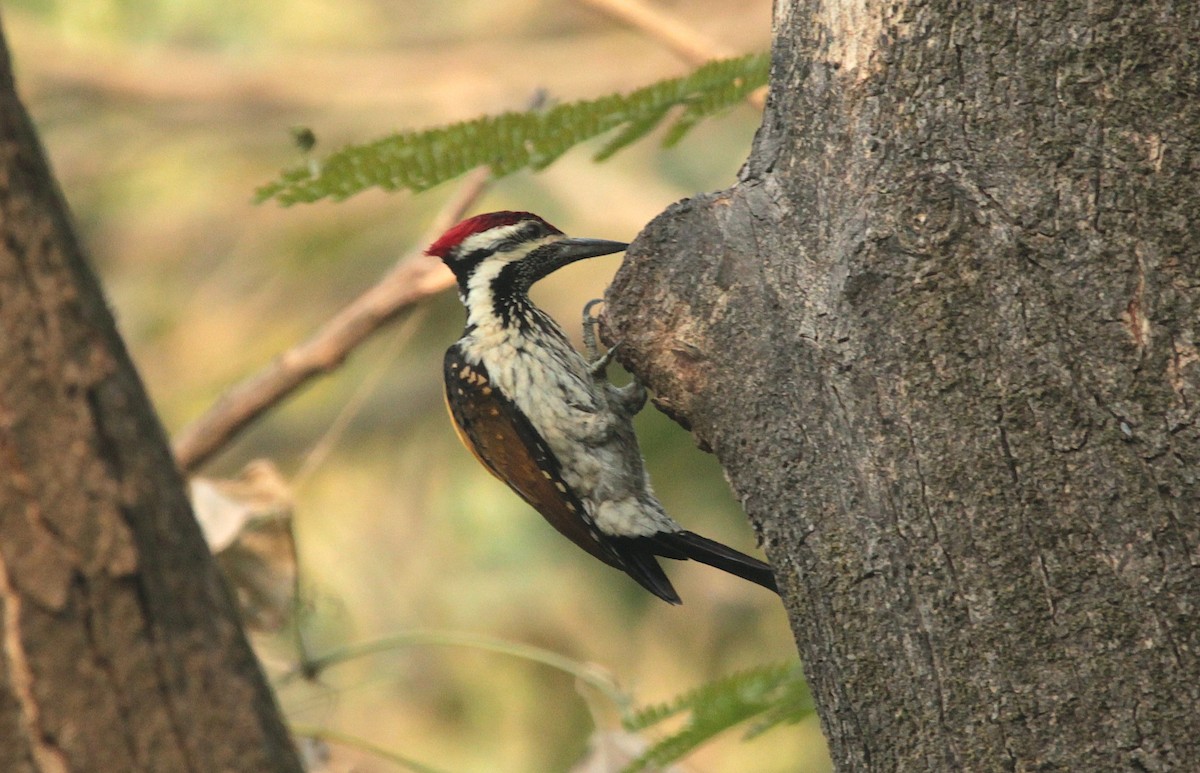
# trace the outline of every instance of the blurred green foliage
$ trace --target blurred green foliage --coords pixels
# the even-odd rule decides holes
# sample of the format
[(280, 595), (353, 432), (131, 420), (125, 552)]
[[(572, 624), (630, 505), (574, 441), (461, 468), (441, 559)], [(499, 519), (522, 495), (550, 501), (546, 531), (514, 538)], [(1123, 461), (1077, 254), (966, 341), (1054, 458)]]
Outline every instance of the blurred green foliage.
[[(414, 241), (449, 194), (448, 185), (416, 197), (369, 192), (342, 204), (289, 209), (251, 204), (254, 186), (299, 160), (288, 127), (309, 125), (332, 148), (382, 135), (398, 126), (439, 125), (522, 106), (538, 86), (560, 99), (582, 99), (684, 74), (688, 69), (656, 44), (566, 0), (288, 0), (267, 4), (190, 0), (12, 0), (2, 17), (19, 82), (119, 323), (168, 432), (197, 417), (225, 389), (304, 336), (379, 277)], [(460, 448), (440, 405), (440, 356), (462, 329), (462, 308), (449, 294), (361, 349), (340, 369), (270, 414), (203, 472), (230, 477), (252, 458), (269, 457), (292, 479), (301, 568), (308, 593), (302, 632), (313, 655), (419, 628), (464, 632), (537, 646), (607, 670), (641, 704), (660, 702), (725, 674), (795, 657), (794, 645), (779, 601), (758, 588), (692, 564), (667, 567), (686, 604), (671, 609), (561, 539)], [(468, 648), (416, 646), (350, 661), (313, 682), (295, 680), (280, 687), (280, 701), (290, 720), (360, 737), (436, 767), (454, 771), (561, 771), (576, 764), (596, 727), (619, 727), (619, 718), (597, 714), (572, 677), (541, 665)], [(625, 240), (674, 200), (732, 184), (759, 121), (753, 110), (738, 107), (726, 119), (702, 123), (672, 150), (641, 142), (600, 167), (590, 162), (594, 141), (537, 175), (516, 174), (496, 184), (477, 209), (530, 208), (572, 234)], [(696, 451), (687, 433), (649, 409), (636, 422), (656, 488), (670, 512), (691, 528), (749, 551), (755, 542), (713, 459)], [(829, 765), (815, 720), (745, 742), (724, 735), (687, 758), (699, 770), (826, 772)], [(685, 0), (672, 8), (738, 51), (769, 46), (769, 1)], [(572, 330), (584, 301), (601, 294), (620, 258), (578, 263), (538, 284), (534, 299)], [(266, 669), (276, 679), (295, 667), (297, 652), (290, 635), (256, 637)], [(360, 771), (395, 771), (391, 764), (337, 746), (339, 757)], [(329, 430), (357, 396), (358, 406), (336, 438)], [(301, 480), (294, 477), (315, 449), (329, 450)]]
[(674, 113), (662, 143), (670, 148), (700, 121), (730, 108), (767, 82), (769, 55), (759, 54), (707, 63), (685, 77), (662, 80), (624, 95), (616, 94), (519, 112), (507, 112), (426, 130), (403, 131), (375, 141), (343, 148), (321, 161), (313, 160), (284, 172), (279, 178), (258, 188), (257, 198), (287, 205), (330, 198), (341, 200), (368, 189), (424, 191), (486, 164), (496, 178), (524, 169), (542, 170), (580, 143), (620, 128), (593, 157), (601, 162), (649, 133)]

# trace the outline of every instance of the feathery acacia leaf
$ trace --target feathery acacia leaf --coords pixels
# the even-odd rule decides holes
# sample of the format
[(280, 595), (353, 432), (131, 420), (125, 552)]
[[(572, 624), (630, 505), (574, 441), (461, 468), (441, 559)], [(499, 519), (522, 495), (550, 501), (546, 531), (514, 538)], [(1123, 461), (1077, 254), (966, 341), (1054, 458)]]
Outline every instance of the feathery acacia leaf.
[(349, 146), (320, 161), (285, 171), (278, 179), (257, 189), (256, 201), (273, 199), (284, 205), (331, 198), (339, 201), (374, 186), (389, 191), (403, 189), (422, 191), (487, 164), (498, 177), (526, 168), (541, 170), (578, 144), (619, 127), (619, 133), (595, 156), (601, 161), (647, 134), (678, 110), (664, 143), (675, 144), (699, 121), (734, 105), (768, 80), (769, 55), (759, 54), (707, 63), (688, 76), (659, 82), (624, 95), (612, 95), (525, 112), (510, 112), (426, 130), (401, 132), (367, 144)]
[(779, 724), (797, 722), (814, 712), (814, 706), (799, 663), (789, 663), (756, 668), (706, 684), (669, 702), (640, 709), (624, 719), (626, 730), (640, 731), (678, 714), (691, 712), (682, 728), (659, 741), (626, 767), (623, 773), (635, 773), (651, 766), (666, 766), (678, 760), (695, 748), (720, 733), (748, 720), (757, 719), (747, 732), (747, 738), (752, 738)]

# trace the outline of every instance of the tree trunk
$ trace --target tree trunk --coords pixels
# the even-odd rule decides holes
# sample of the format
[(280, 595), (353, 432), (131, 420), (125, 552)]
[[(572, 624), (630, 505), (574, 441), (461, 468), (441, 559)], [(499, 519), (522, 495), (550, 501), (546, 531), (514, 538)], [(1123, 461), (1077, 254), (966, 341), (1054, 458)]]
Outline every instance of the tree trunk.
[(751, 157), (734, 189), (681, 202), (651, 224), (635, 243), (609, 295), (608, 322), (630, 365), (719, 458), (781, 575), (784, 595), (835, 760), (841, 770), (1188, 770), (1200, 760), (1200, 354), (1200, 4), (1185, 2), (892, 3), (876, 0), (780, 1), (769, 105)]
[(85, 771), (300, 771), (300, 767), (276, 707), (192, 515), (166, 441), (68, 222), (69, 218), (27, 116), (16, 97), (5, 47), (0, 37), (0, 373), (0, 765), (5, 773)]

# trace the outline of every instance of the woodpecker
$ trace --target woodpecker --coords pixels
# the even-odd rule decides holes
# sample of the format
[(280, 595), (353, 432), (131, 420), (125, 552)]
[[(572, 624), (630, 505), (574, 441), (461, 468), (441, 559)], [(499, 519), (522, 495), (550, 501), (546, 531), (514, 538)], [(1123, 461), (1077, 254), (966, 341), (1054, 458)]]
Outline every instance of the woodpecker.
[(503, 211), (474, 216), (452, 227), (429, 247), (426, 254), (442, 259), (455, 276), (467, 319), (462, 337), (446, 351), (444, 362), (445, 398), (459, 438), (481, 463), (543, 516), (558, 531), (598, 559), (621, 570), (659, 598), (676, 605), (681, 601), (655, 557), (700, 561), (778, 592), (768, 564), (684, 529), (667, 514), (651, 489), (631, 419), (646, 404), (646, 389), (636, 380), (622, 388), (608, 382), (605, 369), (614, 351), (598, 352), (590, 303), (584, 312), (584, 339), (588, 360), (571, 345), (560, 326), (529, 299), (532, 284), (573, 261), (624, 251), (626, 243), (597, 239), (570, 238), (534, 213)]

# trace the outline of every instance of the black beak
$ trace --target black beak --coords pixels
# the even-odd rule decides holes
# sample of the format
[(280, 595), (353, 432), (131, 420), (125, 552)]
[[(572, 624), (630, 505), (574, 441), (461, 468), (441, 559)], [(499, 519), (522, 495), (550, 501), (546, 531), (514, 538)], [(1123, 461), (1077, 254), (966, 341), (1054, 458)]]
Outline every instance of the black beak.
[(579, 238), (566, 238), (549, 244), (537, 249), (530, 256), (534, 261), (532, 281), (536, 281), (548, 275), (554, 271), (578, 260), (610, 254), (625, 250), (629, 244), (621, 242), (601, 239)]

